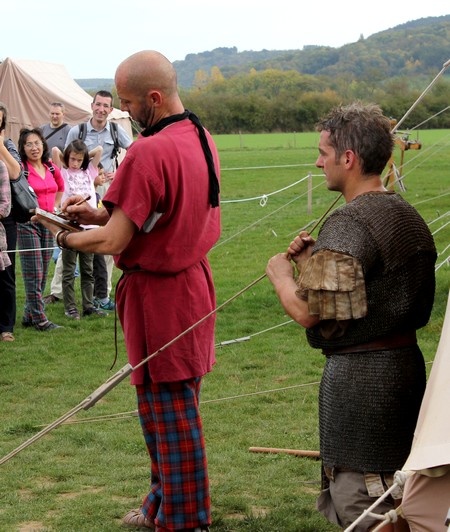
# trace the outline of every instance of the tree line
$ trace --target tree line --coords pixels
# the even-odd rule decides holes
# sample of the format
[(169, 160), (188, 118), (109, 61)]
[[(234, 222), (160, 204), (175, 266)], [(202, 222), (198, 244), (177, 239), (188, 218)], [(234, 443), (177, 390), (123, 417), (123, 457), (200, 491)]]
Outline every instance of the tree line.
[[(379, 104), (387, 116), (399, 120), (419, 97), (432, 79), (420, 78), (396, 77), (381, 81), (378, 77), (362, 79), (351, 78), (345, 75), (332, 78), (311, 76), (294, 71), (285, 71), (274, 69), (259, 71), (252, 69), (247, 73), (239, 73), (225, 79), (218, 67), (213, 67), (208, 75), (205, 71), (197, 71), (192, 89), (181, 89), (182, 98), (186, 107), (197, 114), (208, 129), (215, 134), (274, 132), (300, 132), (313, 130), (321, 117), (333, 106), (348, 103), (356, 99)], [(403, 123), (403, 129), (411, 129), (421, 124), (421, 128), (450, 128), (450, 78), (443, 76)]]

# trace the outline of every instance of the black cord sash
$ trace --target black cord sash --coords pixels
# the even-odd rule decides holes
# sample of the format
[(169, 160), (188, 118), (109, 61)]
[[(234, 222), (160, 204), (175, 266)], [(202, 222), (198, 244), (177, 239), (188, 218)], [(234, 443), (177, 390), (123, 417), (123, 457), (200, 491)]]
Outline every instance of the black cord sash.
[(209, 180), (209, 198), (211, 206), (214, 208), (219, 206), (219, 195), (220, 189), (212, 154), (206, 135), (205, 131), (198, 117), (193, 113), (186, 109), (183, 113), (170, 116), (163, 119), (154, 125), (143, 130), (141, 134), (145, 137), (151, 136), (173, 123), (187, 119), (191, 120), (196, 127), (199, 134), (201, 144), (208, 168)]

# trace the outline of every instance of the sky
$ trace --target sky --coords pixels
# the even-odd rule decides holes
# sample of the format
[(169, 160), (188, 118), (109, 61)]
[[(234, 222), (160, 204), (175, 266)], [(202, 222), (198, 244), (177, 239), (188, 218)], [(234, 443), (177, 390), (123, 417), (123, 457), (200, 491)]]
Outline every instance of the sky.
[(51, 0), (20, 0), (13, 2), (2, 2), (0, 61), (7, 58), (35, 60), (63, 64), (72, 78), (113, 78), (118, 63), (139, 50), (150, 49), (159, 51), (171, 61), (183, 60), (187, 54), (209, 51), (219, 47), (236, 47), (239, 52), (245, 51), (301, 49), (306, 45), (320, 45), (337, 47), (358, 41), (361, 35), (366, 38), (373, 34), (416, 19), (450, 14), (449, 0), (410, 0), (406, 1), (380, 0), (370, 3), (359, 0), (318, 0), (314, 1), (290, 0), (105, 0), (77, 0), (70, 2)]

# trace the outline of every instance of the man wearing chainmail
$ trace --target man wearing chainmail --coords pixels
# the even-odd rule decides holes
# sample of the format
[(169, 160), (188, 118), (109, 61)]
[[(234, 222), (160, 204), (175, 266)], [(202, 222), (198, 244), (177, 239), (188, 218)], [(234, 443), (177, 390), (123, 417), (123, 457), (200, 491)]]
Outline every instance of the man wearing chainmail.
[[(318, 509), (331, 521), (345, 528), (355, 521), (392, 483), (393, 473), (402, 467), (408, 457), (426, 380), (424, 361), (416, 340), (416, 331), (428, 322), (433, 304), (435, 285), (434, 267), (436, 255), (433, 239), (426, 224), (414, 208), (395, 192), (384, 190), (381, 174), (391, 155), (394, 144), (389, 121), (378, 106), (355, 103), (334, 109), (317, 127), (320, 132), (319, 153), (316, 166), (323, 169), (329, 190), (341, 192), (346, 202), (326, 219), (315, 242), (307, 232), (301, 232), (290, 245), (287, 252), (270, 258), (267, 274), (285, 311), (305, 329), (311, 347), (321, 349), (326, 358), (319, 396), (320, 451), (323, 467), (323, 489), (318, 501)], [(394, 507), (395, 501), (390, 497), (377, 507), (377, 512), (385, 513)], [(377, 521), (368, 517), (354, 529), (362, 532), (370, 529)], [(298, 272), (295, 277), (292, 260)]]

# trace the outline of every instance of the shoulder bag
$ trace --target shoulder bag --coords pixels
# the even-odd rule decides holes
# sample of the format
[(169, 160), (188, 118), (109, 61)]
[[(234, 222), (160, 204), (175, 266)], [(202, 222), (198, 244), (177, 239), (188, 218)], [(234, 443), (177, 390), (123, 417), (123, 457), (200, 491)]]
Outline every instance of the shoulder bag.
[(33, 215), (35, 210), (39, 206), (37, 196), (35, 192), (28, 182), (28, 171), (22, 170), (18, 178), (14, 180), (10, 180), (11, 194), (11, 207), (12, 205), (11, 213), (14, 220), (19, 223), (24, 223), (29, 221)]

